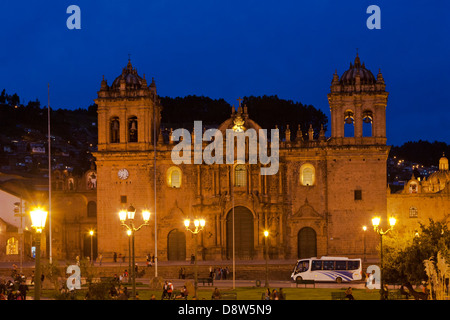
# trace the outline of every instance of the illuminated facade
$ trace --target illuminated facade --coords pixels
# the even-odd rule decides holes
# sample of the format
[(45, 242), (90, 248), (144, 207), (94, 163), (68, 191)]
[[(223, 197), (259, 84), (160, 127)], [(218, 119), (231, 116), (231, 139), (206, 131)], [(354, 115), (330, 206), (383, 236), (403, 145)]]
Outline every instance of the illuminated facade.
[[(386, 165), (389, 148), (386, 144), (385, 112), (388, 95), (381, 72), (376, 77), (362, 64), (358, 56), (341, 77), (334, 73), (328, 98), (331, 111), (331, 137), (326, 138), (323, 130), (315, 134), (311, 126), (306, 136), (291, 137), (288, 126), (280, 135), (286, 138), (280, 141), (278, 174), (272, 175), (260, 175), (261, 164), (238, 163), (230, 164), (174, 164), (170, 156), (175, 143), (170, 135), (165, 140), (160, 123), (162, 107), (158, 98), (154, 81), (148, 86), (145, 77), (140, 77), (130, 62), (110, 86), (103, 79), (96, 101), (98, 108), (98, 150), (95, 154), (98, 174), (97, 203), (98, 249), (106, 260), (112, 258), (114, 252), (128, 253), (128, 238), (119, 221), (118, 211), (131, 205), (139, 211), (149, 209), (152, 213), (149, 225), (136, 234), (136, 253), (138, 259), (155, 253), (155, 194), (156, 190), (157, 256), (159, 260), (186, 260), (194, 251), (194, 240), (182, 225), (185, 218), (204, 217), (206, 225), (200, 236), (198, 252), (200, 259), (231, 259), (233, 251), (233, 233), (236, 259), (263, 259), (264, 230), (269, 230), (270, 258), (293, 259), (300, 257), (331, 255), (361, 257), (364, 251), (362, 225), (369, 225), (374, 214), (387, 216)], [(235, 128), (245, 131), (251, 128), (257, 131), (261, 127), (251, 119), (245, 106), (240, 106), (217, 128), (222, 131)], [(366, 237), (366, 253), (375, 256), (378, 238), (373, 232)], [(209, 144), (203, 141), (203, 149)]]

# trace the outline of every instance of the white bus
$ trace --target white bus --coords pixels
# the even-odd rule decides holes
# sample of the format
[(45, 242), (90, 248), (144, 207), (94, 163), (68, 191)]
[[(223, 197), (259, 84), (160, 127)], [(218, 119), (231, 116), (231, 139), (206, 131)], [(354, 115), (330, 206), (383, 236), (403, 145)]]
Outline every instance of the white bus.
[(296, 264), (292, 273), (291, 278), (294, 282), (299, 278), (303, 280), (326, 281), (334, 281), (338, 283), (358, 280), (362, 280), (362, 266), (361, 259), (351, 259), (344, 257), (328, 257), (324, 256), (320, 258), (312, 257), (314, 258), (299, 259)]

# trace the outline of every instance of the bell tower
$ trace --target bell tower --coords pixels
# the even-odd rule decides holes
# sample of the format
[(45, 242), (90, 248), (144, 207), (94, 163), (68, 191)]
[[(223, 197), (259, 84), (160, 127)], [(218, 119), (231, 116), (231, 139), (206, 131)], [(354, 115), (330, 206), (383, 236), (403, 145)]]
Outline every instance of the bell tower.
[(379, 145), (386, 145), (386, 110), (388, 94), (385, 90), (386, 86), (380, 70), (376, 78), (375, 78), (371, 71), (366, 68), (364, 63), (361, 64), (360, 58), (357, 54), (353, 64), (350, 62), (350, 68), (344, 72), (340, 78), (335, 71), (331, 85), (331, 91), (328, 95), (328, 99), (331, 112), (331, 125), (332, 129), (331, 136), (333, 144), (354, 145), (362, 144)]
[(161, 113), (162, 108), (156, 92), (156, 86), (154, 81), (148, 86), (145, 78), (138, 75), (137, 71), (132, 65), (129, 59), (127, 66), (122, 70), (122, 74), (117, 77), (113, 82), (111, 86), (108, 86), (107, 81), (103, 78), (98, 96), (94, 101), (98, 106), (98, 151), (143, 151), (153, 149), (153, 140), (158, 138), (158, 134), (154, 137), (154, 132), (159, 132)]

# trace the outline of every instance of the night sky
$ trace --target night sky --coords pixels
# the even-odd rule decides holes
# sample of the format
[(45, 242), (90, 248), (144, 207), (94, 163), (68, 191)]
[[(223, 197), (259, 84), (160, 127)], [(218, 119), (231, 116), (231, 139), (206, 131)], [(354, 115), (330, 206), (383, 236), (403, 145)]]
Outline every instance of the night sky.
[[(425, 140), (450, 142), (449, 124), (450, 116), (450, 18), (450, 1), (298, 1), (229, 0), (179, 1), (110, 1), (44, 1), (1, 1), (0, 7), (2, 14), (0, 21), (2, 37), (0, 91), (4, 88), (8, 94), (18, 93), (24, 103), (38, 98), (43, 106), (47, 106), (47, 84), (50, 83), (52, 108), (87, 108), (95, 100), (103, 74), (110, 85), (127, 64), (129, 53), (133, 65), (141, 76), (145, 73), (147, 80), (155, 79), (159, 95), (173, 97), (191, 95), (204, 95), (214, 99), (223, 98), (229, 103), (236, 105), (239, 97), (254, 95), (277, 95), (281, 98), (311, 104), (320, 109), (329, 117), (327, 97), (334, 71), (341, 75), (354, 60), (357, 48), (362, 62), (376, 75), (380, 67), (390, 93), (387, 108), (387, 127), (388, 145), (399, 145), (407, 141)], [(366, 27), (367, 7), (374, 4), (381, 8), (381, 30), (370, 30)], [(77, 4), (81, 10), (81, 30), (69, 30), (66, 25), (68, 5)]]

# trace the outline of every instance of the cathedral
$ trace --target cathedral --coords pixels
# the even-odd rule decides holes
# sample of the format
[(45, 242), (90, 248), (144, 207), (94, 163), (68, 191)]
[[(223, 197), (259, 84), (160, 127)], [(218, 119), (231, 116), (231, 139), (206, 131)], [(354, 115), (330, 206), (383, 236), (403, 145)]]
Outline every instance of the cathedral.
[[(97, 231), (98, 251), (106, 260), (112, 259), (114, 252), (128, 253), (129, 238), (119, 219), (119, 212), (131, 206), (136, 210), (136, 225), (142, 224), (141, 211), (149, 210), (151, 215), (148, 225), (141, 228), (135, 237), (136, 259), (144, 259), (147, 254), (154, 255), (160, 261), (182, 261), (197, 253), (198, 260), (222, 260), (235, 258), (239, 260), (263, 259), (265, 245), (268, 245), (270, 259), (295, 259), (301, 257), (330, 255), (360, 257), (366, 252), (368, 256), (377, 257), (378, 235), (372, 232), (365, 235), (362, 226), (371, 226), (371, 219), (376, 215), (387, 218), (387, 182), (386, 163), (390, 148), (386, 143), (386, 111), (388, 95), (381, 71), (375, 76), (357, 56), (341, 76), (334, 72), (328, 99), (331, 112), (331, 137), (326, 137), (322, 129), (317, 136), (311, 126), (306, 136), (291, 136), (289, 126), (286, 127), (279, 142), (279, 169), (275, 175), (262, 175), (260, 170), (265, 164), (241, 162), (175, 164), (170, 156), (176, 143), (172, 135), (174, 127), (166, 130), (161, 127), (161, 106), (154, 79), (148, 84), (145, 76), (141, 77), (130, 61), (120, 74), (110, 85), (103, 79), (95, 102), (98, 106), (98, 150), (95, 154), (97, 170)], [(251, 128), (257, 131), (261, 128), (251, 117), (245, 105), (240, 106), (217, 128), (222, 131), (240, 126), (244, 131)], [(197, 236), (186, 230), (184, 219), (205, 218), (205, 228)], [(269, 235), (266, 241), (263, 232), (267, 230)], [(169, 132), (169, 139), (164, 139), (165, 131)], [(246, 147), (246, 160), (249, 155)], [(208, 144), (203, 142), (202, 149)]]

